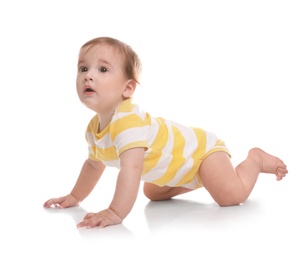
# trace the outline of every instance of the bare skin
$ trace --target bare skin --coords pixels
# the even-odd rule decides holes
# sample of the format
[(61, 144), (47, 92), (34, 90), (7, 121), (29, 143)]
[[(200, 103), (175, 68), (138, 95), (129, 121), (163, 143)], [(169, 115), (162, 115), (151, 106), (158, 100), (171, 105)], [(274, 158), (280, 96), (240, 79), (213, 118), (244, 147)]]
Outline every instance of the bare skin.
[[(278, 181), (285, 177), (288, 172), (287, 167), (279, 158), (269, 154), (258, 148), (254, 148), (249, 151), (247, 158), (235, 168), (232, 165), (229, 156), (222, 152), (216, 152), (207, 157), (201, 165), (200, 170), (200, 177), (204, 186), (208, 191), (214, 200), (221, 206), (228, 206), (237, 205), (244, 202), (250, 194), (255, 184), (260, 173), (268, 173), (275, 174)], [(150, 200), (166, 200), (181, 194), (192, 191), (193, 190), (180, 187), (160, 187), (154, 184), (144, 183), (144, 193)]]

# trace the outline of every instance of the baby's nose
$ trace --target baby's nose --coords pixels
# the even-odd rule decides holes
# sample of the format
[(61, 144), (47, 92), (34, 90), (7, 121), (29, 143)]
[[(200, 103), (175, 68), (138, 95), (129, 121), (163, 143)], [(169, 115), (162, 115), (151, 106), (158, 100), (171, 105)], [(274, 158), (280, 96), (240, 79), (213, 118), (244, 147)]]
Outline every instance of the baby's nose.
[(93, 78), (91, 77), (86, 77), (85, 80), (88, 81), (93, 81)]
[(86, 75), (85, 80), (88, 81), (93, 81), (93, 77), (91, 73), (89, 71)]

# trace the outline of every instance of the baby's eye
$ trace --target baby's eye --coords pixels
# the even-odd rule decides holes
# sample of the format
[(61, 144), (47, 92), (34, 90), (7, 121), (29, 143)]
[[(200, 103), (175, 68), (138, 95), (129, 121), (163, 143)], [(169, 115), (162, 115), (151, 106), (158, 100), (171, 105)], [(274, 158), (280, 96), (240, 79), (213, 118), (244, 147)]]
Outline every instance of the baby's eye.
[(107, 68), (103, 67), (99, 68), (99, 71), (103, 73), (107, 72), (108, 71)]
[(80, 66), (82, 67), (79, 67), (79, 71), (81, 72), (85, 72), (89, 70), (84, 66)]

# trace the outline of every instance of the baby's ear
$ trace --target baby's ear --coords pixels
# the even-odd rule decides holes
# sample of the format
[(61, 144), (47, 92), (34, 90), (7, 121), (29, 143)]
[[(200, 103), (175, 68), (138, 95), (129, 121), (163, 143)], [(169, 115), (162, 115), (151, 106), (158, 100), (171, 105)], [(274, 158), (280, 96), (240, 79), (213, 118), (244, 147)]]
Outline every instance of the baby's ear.
[(135, 81), (135, 80), (130, 79), (130, 80), (127, 81), (127, 84), (124, 90), (123, 95), (124, 98), (128, 98), (132, 97), (133, 94), (136, 88), (136, 84), (137, 85)]

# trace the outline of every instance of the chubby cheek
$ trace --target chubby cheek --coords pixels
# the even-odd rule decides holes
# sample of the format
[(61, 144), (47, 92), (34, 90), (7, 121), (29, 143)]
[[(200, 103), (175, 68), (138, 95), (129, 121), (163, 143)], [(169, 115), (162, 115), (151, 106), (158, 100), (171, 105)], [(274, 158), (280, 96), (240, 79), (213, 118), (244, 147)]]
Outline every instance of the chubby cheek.
[(76, 86), (77, 92), (79, 96), (82, 94), (83, 90), (83, 85), (82, 80), (81, 80), (77, 78), (76, 82)]
[(78, 72), (76, 79), (76, 83), (77, 85), (81, 83), (83, 80), (82, 76), (81, 75), (80, 76)]

